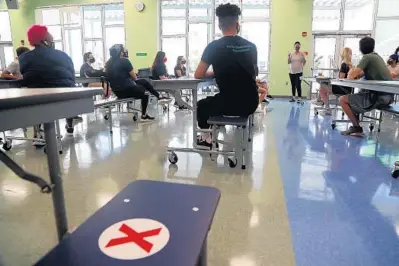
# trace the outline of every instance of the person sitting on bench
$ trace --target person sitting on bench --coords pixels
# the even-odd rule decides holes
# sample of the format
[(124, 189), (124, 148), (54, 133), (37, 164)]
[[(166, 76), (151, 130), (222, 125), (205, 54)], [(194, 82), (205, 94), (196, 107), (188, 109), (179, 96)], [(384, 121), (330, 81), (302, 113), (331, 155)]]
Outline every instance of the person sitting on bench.
[[(95, 59), (92, 53), (93, 52), (87, 52), (83, 55), (83, 59), (85, 63), (81, 66), (80, 71), (80, 77), (82, 78), (97, 77), (105, 77), (106, 75), (105, 71), (102, 69), (94, 69), (92, 65), (93, 64), (95, 63)], [(86, 83), (82, 84), (84, 88), (85, 87), (103, 87), (104, 91), (104, 98), (106, 98), (110, 96), (110, 91), (109, 87), (105, 86), (108, 84), (104, 84), (101, 82), (96, 82), (92, 83)], [(102, 86), (104, 85), (105, 87)]]
[[(230, 116), (241, 116), (246, 117), (254, 113), (259, 103), (258, 88), (256, 81), (256, 77), (258, 73), (257, 60), (257, 47), (252, 43), (238, 35), (240, 29), (239, 18), (241, 11), (239, 7), (228, 3), (220, 5), (216, 10), (216, 14), (223, 37), (210, 43), (205, 49), (200, 62), (195, 72), (195, 78), (200, 79), (214, 77), (219, 88), (220, 92), (214, 96), (203, 99), (198, 102), (197, 113), (198, 126), (202, 129), (207, 129), (210, 127), (207, 121), (210, 117), (223, 115)], [(209, 149), (212, 147), (210, 134), (203, 133), (197, 140), (197, 144)], [(211, 65), (213, 66), (213, 72), (208, 70)]]
[[(347, 130), (340, 133), (344, 135), (357, 136), (363, 135), (363, 130), (360, 125), (358, 115), (362, 113), (368, 112), (374, 109), (390, 105), (393, 101), (393, 95), (389, 93), (364, 90), (358, 93), (346, 95), (339, 98), (339, 102), (344, 111), (351, 121), (353, 125)], [(366, 80), (393, 80), (388, 70), (383, 59), (378, 54), (374, 52), (375, 44), (375, 40), (370, 37), (365, 37), (360, 40), (359, 45), (360, 50), (363, 56), (358, 65), (349, 71), (348, 76), (350, 80), (358, 79), (364, 76)]]
[[(162, 51), (158, 51), (155, 58), (151, 69), (152, 73), (152, 79), (155, 80), (162, 80), (169, 79), (169, 77), (166, 65), (167, 59), (166, 54)], [(179, 90), (173, 91), (171, 90), (167, 92), (171, 94), (172, 94), (175, 99), (175, 101), (174, 106), (180, 110), (190, 109), (190, 106), (182, 100), (181, 91)], [(176, 78), (178, 78), (177, 75)]]
[(18, 60), (21, 55), (25, 53), (30, 51), (30, 49), (26, 47), (22, 46), (16, 49), (16, 56), (17, 54), (16, 60), (9, 64), (6, 69), (2, 72), (1, 77), (1, 78), (11, 80), (15, 80), (22, 79), (22, 75), (21, 75), (19, 62)]
[[(20, 68), (21, 73), (23, 76), (23, 86), (30, 88), (43, 88), (66, 87), (75, 87), (75, 71), (72, 59), (67, 54), (62, 51), (56, 50), (52, 35), (48, 31), (47, 27), (42, 25), (32, 25), (27, 32), (29, 42), (31, 46), (35, 46), (33, 50), (25, 53), (19, 58)], [(72, 134), (74, 131), (72, 118), (66, 118), (66, 127), (67, 133)]]
[(399, 60), (399, 56), (396, 54), (394, 54), (390, 56), (387, 63), (388, 65), (388, 69), (391, 74), (393, 79), (398, 79), (399, 77), (399, 66), (398, 62)]
[(171, 100), (165, 97), (160, 97), (159, 93), (154, 89), (151, 83), (144, 79), (138, 79), (131, 63), (128, 58), (128, 52), (122, 44), (115, 44), (109, 49), (111, 57), (106, 64), (106, 71), (108, 80), (110, 83), (114, 93), (119, 99), (128, 98), (134, 98), (141, 99), (141, 113), (142, 111), (141, 122), (154, 120), (154, 117), (147, 114), (147, 108), (149, 100), (149, 95), (145, 94), (146, 90), (152, 94), (162, 103), (166, 101), (170, 101)]
[[(352, 93), (354, 89), (350, 87), (334, 85), (331, 86), (331, 89), (327, 86), (325, 84), (321, 84), (320, 91), (320, 96), (322, 100), (323, 105), (327, 105), (328, 90), (332, 90), (329, 92), (339, 96), (346, 95)], [(342, 50), (341, 55), (341, 66), (339, 72), (339, 79), (347, 79), (349, 71), (353, 67), (352, 60), (352, 51), (350, 48), (346, 47)], [(331, 115), (332, 113), (328, 105), (326, 108), (325, 114), (327, 115)]]

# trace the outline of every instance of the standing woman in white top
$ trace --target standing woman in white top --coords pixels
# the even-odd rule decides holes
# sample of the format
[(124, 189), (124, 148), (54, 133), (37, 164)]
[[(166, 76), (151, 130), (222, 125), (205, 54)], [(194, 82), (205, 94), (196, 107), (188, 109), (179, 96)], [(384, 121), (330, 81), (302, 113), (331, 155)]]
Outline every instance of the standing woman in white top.
[(290, 52), (288, 56), (288, 63), (290, 66), (290, 73), (289, 73), (292, 89), (292, 98), (289, 102), (295, 102), (296, 93), (297, 91), (298, 96), (297, 101), (300, 102), (302, 97), (301, 83), (301, 79), (300, 78), (303, 74), (303, 69), (306, 63), (306, 61), (304, 53), (300, 51), (301, 45), (299, 41), (296, 41), (294, 45), (295, 46), (295, 50), (294, 52)]

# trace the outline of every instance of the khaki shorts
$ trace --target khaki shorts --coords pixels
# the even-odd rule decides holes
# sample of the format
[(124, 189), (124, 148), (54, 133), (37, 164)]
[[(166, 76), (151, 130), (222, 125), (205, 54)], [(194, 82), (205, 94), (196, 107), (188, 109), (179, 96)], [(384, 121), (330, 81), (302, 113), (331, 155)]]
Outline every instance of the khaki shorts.
[(361, 93), (352, 94), (348, 95), (349, 103), (350, 107), (354, 113), (358, 114), (363, 113), (379, 108), (390, 105), (393, 101), (393, 95), (389, 94), (386, 94), (380, 95), (370, 92), (359, 92)]

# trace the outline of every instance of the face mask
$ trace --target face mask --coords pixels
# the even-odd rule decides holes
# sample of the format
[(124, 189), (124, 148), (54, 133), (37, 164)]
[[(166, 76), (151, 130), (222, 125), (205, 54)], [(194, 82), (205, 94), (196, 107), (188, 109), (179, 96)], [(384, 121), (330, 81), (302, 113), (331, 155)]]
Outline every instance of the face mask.
[(180, 62), (182, 63), (180, 64), (186, 64), (186, 60), (184, 60)]
[(167, 61), (167, 57), (164, 57), (164, 60), (163, 60), (165, 64)]
[(124, 51), (123, 54), (124, 59), (125, 58), (129, 58), (128, 51)]
[(95, 58), (90, 58), (89, 61), (92, 65), (95, 61)]

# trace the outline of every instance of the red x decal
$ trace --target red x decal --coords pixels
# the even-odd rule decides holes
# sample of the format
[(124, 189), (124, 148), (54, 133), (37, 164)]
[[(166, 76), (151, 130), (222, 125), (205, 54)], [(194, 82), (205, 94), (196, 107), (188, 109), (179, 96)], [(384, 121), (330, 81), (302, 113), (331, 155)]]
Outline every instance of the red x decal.
[(125, 234), (126, 235), (125, 237), (117, 238), (110, 240), (106, 246), (106, 248), (107, 248), (124, 244), (133, 242), (148, 253), (150, 253), (151, 249), (153, 248), (153, 244), (145, 240), (144, 238), (159, 235), (160, 231), (161, 233), (162, 228), (155, 229), (139, 233), (127, 225), (123, 223), (119, 230), (121, 232)]

